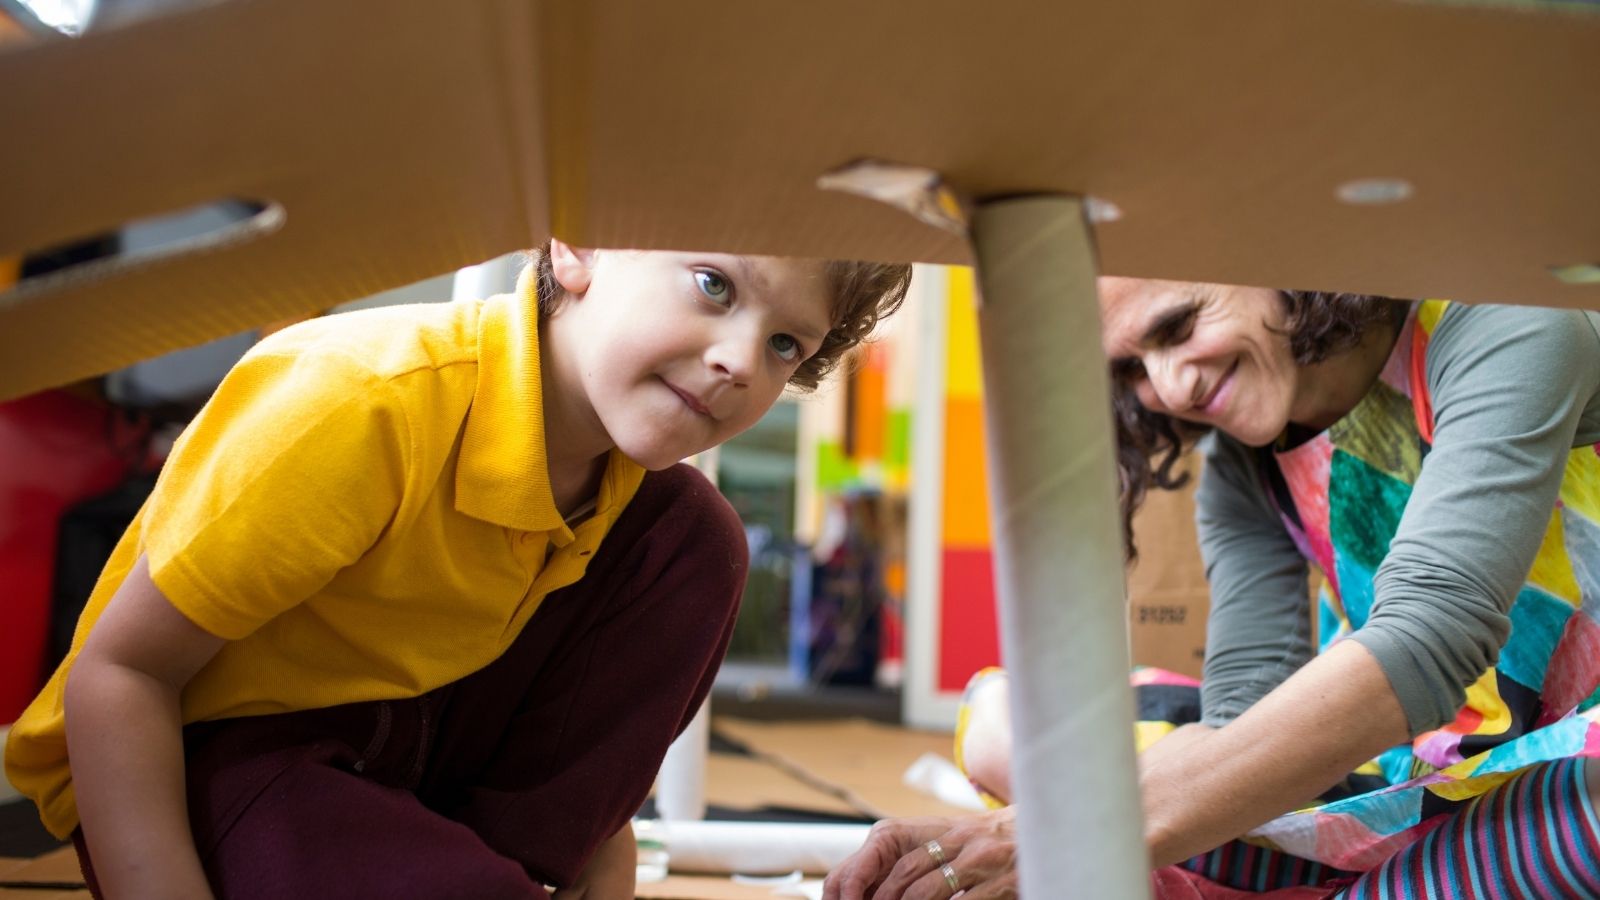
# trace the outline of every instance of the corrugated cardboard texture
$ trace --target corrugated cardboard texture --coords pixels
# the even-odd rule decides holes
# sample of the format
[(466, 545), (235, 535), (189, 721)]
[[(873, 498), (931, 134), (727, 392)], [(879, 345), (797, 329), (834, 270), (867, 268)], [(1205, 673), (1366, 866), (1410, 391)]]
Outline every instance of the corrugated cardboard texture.
[[(648, 4), (616, 0), (225, 0), (116, 31), (0, 54), (0, 119), (17, 139), (0, 141), (0, 255), (49, 245), (130, 220), (228, 196), (278, 202), (287, 216), (281, 229), (248, 243), (130, 269), (34, 285), (0, 299), (0, 396), (13, 395), (467, 264), (538, 241), (550, 228), (574, 243), (963, 262), (966, 243), (868, 201), (815, 190), (820, 172), (867, 155), (933, 167), (976, 196), (1046, 191), (1101, 195), (1125, 213), (1097, 233), (1106, 273), (1600, 308), (1600, 285), (1560, 285), (1545, 267), (1600, 260), (1600, 16), (1584, 10), (1540, 12), (1354, 0), (1142, 0), (1130, 3), (1043, 0), (780, 4), (717, 0)], [(1339, 183), (1373, 175), (1409, 178), (1417, 195), (1394, 207), (1352, 208), (1333, 199)]]
[(1203, 662), (1209, 593), (1198, 548), (1195, 522), (1194, 491), (1200, 463), (1192, 453), (1185, 461), (1183, 468), (1191, 474), (1189, 484), (1177, 491), (1151, 490), (1135, 518), (1134, 540), (1140, 556), (1128, 576), (1129, 611), (1132, 661), (1137, 665), (1153, 666), (1199, 678)]

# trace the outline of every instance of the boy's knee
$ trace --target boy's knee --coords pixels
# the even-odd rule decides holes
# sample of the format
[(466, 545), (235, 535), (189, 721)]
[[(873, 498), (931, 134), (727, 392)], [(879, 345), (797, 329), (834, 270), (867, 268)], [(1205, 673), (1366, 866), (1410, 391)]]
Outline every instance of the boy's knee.
[(652, 518), (652, 530), (673, 544), (677, 553), (694, 555), (704, 560), (710, 569), (726, 571), (741, 582), (748, 564), (748, 544), (742, 521), (727, 500), (705, 476), (693, 467), (681, 463), (662, 471), (649, 473), (636, 501), (645, 500)]

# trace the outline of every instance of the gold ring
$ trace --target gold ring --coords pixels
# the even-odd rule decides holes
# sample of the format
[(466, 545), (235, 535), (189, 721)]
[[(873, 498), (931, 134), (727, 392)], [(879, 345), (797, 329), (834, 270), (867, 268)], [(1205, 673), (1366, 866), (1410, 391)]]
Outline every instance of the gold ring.
[(940, 869), (945, 881), (954, 893), (960, 891), (959, 881), (953, 868), (949, 863), (942, 863)]
[(936, 865), (943, 866), (946, 864), (946, 857), (941, 846), (937, 840), (930, 840), (924, 844), (925, 851), (934, 859)]

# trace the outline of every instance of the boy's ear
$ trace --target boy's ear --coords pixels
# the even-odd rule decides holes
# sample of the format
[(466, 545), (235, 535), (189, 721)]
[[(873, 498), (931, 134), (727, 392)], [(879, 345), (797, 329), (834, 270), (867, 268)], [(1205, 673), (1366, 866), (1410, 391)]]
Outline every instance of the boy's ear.
[(575, 248), (553, 238), (550, 247), (552, 273), (555, 279), (569, 296), (579, 296), (586, 292), (592, 280), (595, 260), (595, 251), (591, 249)]

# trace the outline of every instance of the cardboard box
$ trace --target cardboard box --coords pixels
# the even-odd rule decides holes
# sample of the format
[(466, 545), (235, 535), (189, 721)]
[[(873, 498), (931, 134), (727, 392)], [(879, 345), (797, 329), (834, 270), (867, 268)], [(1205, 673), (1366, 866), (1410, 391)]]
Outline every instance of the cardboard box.
[[(1106, 273), (1274, 286), (1600, 307), (1600, 283), (1562, 284), (1548, 270), (1600, 257), (1600, 92), (1600, 17), (1584, 7), (1509, 9), (1371, 0), (1148, 0), (1134, 4), (1018, 0), (980, 7), (954, 0), (915, 3), (567, 0), (217, 0), (75, 40), (0, 49), (0, 118), (0, 257), (48, 247), (135, 220), (235, 197), (266, 205), (254, 220), (195, 244), (26, 284), (0, 297), (0, 400), (533, 245), (552, 231), (576, 245), (689, 248), (811, 256), (966, 261), (966, 241), (867, 200), (817, 190), (818, 175), (862, 156), (927, 165), (977, 197), (1044, 191), (1099, 195), (1122, 213), (1095, 236)], [(1391, 207), (1354, 206), (1335, 199), (1341, 184), (1375, 176), (1407, 179), (1415, 195)]]
[(1128, 575), (1129, 618), (1132, 661), (1136, 665), (1156, 666), (1199, 679), (1203, 662), (1209, 593), (1198, 548), (1194, 512), (1194, 490), (1199, 468), (1198, 458), (1191, 453), (1184, 466), (1191, 476), (1188, 485), (1177, 491), (1150, 490), (1135, 520), (1135, 542), (1140, 556)]

